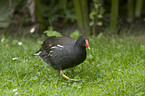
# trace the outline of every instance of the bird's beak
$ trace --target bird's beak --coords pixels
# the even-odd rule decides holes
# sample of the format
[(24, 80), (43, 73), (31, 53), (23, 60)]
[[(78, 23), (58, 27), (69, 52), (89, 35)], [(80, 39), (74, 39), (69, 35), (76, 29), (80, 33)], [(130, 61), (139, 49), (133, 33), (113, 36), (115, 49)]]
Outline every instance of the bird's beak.
[(85, 41), (86, 45), (87, 48), (90, 49), (89, 43), (87, 38)]

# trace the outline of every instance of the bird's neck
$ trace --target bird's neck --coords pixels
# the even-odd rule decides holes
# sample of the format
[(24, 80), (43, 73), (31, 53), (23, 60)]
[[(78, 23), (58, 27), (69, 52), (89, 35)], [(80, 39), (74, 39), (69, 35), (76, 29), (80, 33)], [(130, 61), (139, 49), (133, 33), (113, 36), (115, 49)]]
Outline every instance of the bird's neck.
[(74, 46), (73, 48), (73, 52), (77, 54), (81, 54), (86, 53), (86, 49), (83, 47), (78, 46)]

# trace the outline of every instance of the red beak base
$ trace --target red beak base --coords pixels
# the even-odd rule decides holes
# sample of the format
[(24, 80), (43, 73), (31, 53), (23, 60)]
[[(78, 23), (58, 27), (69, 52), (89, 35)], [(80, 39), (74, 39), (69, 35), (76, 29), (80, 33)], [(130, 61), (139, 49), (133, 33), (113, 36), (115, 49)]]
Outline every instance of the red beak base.
[(89, 43), (87, 38), (85, 41), (86, 45), (87, 48), (90, 49)]

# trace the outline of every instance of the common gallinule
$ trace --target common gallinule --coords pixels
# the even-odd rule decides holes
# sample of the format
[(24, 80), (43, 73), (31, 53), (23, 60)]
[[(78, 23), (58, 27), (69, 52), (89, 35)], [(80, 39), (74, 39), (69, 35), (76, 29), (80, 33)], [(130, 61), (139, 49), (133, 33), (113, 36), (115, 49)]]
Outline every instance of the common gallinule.
[(76, 81), (80, 81), (80, 78), (79, 80), (77, 79), (72, 79), (66, 76), (62, 71), (62, 70), (73, 67), (80, 64), (81, 63), (86, 59), (86, 46), (89, 50), (90, 48), (88, 41), (88, 38), (85, 36), (80, 36), (77, 40), (69, 37), (58, 37), (52, 36), (54, 37), (50, 37), (43, 42), (42, 47), (36, 54), (33, 55), (38, 55), (46, 62), (56, 70), (59, 70), (61, 75), (67, 79), (70, 80)]

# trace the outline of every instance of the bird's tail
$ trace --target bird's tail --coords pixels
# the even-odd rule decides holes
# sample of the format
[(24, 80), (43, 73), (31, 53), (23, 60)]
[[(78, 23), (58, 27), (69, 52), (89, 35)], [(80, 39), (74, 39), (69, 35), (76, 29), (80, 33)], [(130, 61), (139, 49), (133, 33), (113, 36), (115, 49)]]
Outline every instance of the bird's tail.
[(42, 51), (39, 51), (34, 54), (32, 55), (36, 55), (34, 56), (39, 55), (40, 55)]
[(41, 54), (43, 49), (42, 48), (34, 54), (32, 55), (36, 56)]
[(38, 55), (47, 63), (51, 66), (51, 64), (49, 60), (48, 53), (46, 52), (47, 51), (42, 48), (34, 54), (33, 55), (33, 56), (37, 56)]

